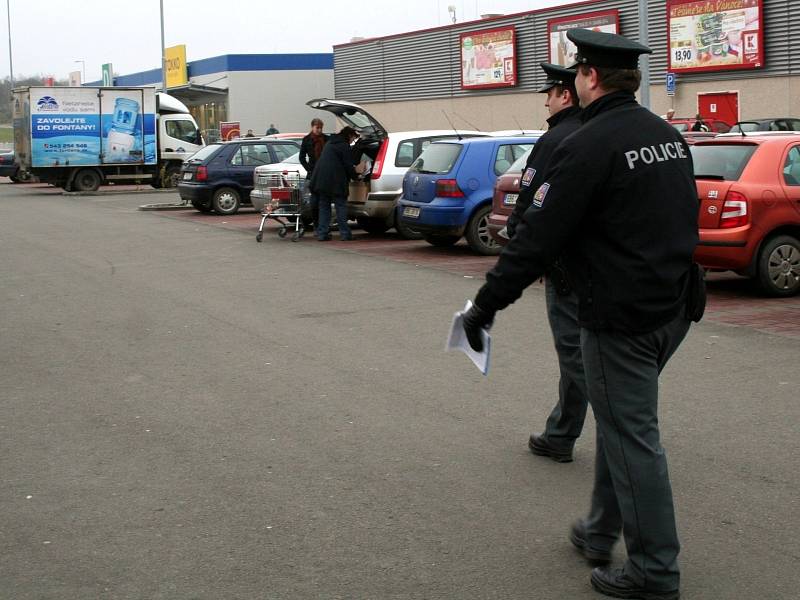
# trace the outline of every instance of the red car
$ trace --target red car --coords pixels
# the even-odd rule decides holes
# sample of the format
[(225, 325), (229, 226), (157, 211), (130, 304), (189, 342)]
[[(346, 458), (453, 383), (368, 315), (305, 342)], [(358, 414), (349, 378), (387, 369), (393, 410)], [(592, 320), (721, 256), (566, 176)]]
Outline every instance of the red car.
[(505, 229), (507, 219), (514, 209), (519, 193), (521, 175), (530, 154), (530, 150), (522, 155), (509, 167), (505, 173), (497, 177), (494, 188), (492, 203), (492, 211), (488, 219), (488, 228), (491, 238), (503, 247), (509, 239), (500, 233)]
[(755, 135), (723, 135), (707, 141), (699, 141), (691, 147), (700, 207), (699, 213), (700, 241), (695, 253), (696, 262), (711, 270), (731, 270), (754, 279), (765, 293), (774, 296), (791, 296), (800, 292), (800, 132), (777, 132)]
[[(728, 123), (719, 119), (711, 118), (705, 119), (704, 117), (703, 121), (708, 127), (711, 132), (722, 133), (728, 132), (732, 126)], [(680, 132), (690, 131), (696, 120), (695, 118), (672, 118), (667, 121)]]

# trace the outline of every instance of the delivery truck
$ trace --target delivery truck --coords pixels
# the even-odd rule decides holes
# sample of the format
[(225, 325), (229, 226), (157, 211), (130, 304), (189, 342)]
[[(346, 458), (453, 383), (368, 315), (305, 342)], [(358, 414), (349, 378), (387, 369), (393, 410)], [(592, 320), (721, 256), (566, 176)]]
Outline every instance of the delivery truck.
[(146, 182), (156, 187), (174, 187), (179, 179), (181, 163), (204, 145), (196, 122), (185, 105), (173, 97), (149, 87), (24, 87), (13, 90), (14, 142), (17, 162), (22, 169), (35, 175), (41, 180), (70, 191), (94, 191), (104, 183), (125, 181)]

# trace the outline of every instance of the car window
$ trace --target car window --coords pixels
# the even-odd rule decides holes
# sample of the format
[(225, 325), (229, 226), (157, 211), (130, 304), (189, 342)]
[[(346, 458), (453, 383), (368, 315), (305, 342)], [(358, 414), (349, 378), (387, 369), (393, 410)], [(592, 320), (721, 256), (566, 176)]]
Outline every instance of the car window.
[(451, 171), (462, 150), (462, 144), (436, 143), (428, 146), (412, 164), (408, 171), (413, 172), (437, 174), (447, 173)]
[(800, 145), (794, 145), (789, 151), (784, 165), (783, 172), (784, 180), (787, 185), (800, 186)]
[(687, 131), (688, 127), (688, 123), (671, 123), (671, 124), (674, 128), (680, 132), (682, 132)]
[(192, 121), (186, 120), (168, 120), (165, 124), (166, 133), (170, 137), (194, 144), (197, 143), (197, 137), (198, 133), (195, 125)]
[(509, 168), (506, 172), (517, 172), (521, 173), (524, 169), (531, 152), (532, 146), (520, 156)]
[[(414, 140), (404, 140), (398, 144), (395, 162), (395, 167), (409, 167), (416, 157), (414, 148), (415, 142)], [(429, 145), (431, 140), (426, 139), (421, 141), (420, 146), (422, 150)]]
[(800, 131), (800, 119), (787, 119), (786, 121), (789, 126), (789, 129), (795, 131)]
[(693, 160), (695, 177), (702, 178), (713, 178), (731, 181), (738, 180), (741, 174), (757, 147), (753, 144), (732, 144), (728, 145), (718, 144), (701, 145), (695, 144), (690, 147)]
[(199, 150), (191, 156), (189, 160), (196, 161), (201, 161), (215, 154), (222, 146), (221, 144), (210, 144)]
[(494, 172), (498, 176), (508, 171), (512, 164), (529, 149), (533, 146), (530, 144), (504, 144), (499, 146), (494, 165)]
[(758, 131), (759, 127), (759, 123), (750, 121), (751, 122), (740, 122), (730, 129), (731, 132), (739, 132), (737, 133), (746, 132), (744, 133)]
[(261, 165), (270, 164), (272, 161), (266, 144), (245, 144), (240, 146), (238, 150), (233, 155), (230, 161), (231, 165), (238, 166), (253, 167)]
[(298, 152), (298, 148), (295, 144), (281, 143), (279, 144), (271, 144), (271, 147), (274, 153), (278, 162), (282, 162)]

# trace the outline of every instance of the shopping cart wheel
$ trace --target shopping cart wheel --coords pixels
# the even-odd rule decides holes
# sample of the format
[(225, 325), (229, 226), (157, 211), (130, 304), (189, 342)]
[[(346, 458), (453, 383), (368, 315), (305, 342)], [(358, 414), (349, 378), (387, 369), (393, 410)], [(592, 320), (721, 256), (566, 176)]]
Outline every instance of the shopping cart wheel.
[(284, 227), (281, 227), (278, 231), (278, 236), (281, 238), (285, 238), (287, 234), (287, 229), (284, 225)]
[(295, 232), (292, 237), (292, 241), (295, 242), (299, 241), (300, 237), (299, 233)]
[(302, 238), (303, 237), (305, 233), (305, 229), (302, 227), (297, 231), (296, 235), (300, 238)]
[(262, 232), (258, 232), (256, 236), (256, 241), (258, 242), (262, 242), (263, 237), (263, 233)]

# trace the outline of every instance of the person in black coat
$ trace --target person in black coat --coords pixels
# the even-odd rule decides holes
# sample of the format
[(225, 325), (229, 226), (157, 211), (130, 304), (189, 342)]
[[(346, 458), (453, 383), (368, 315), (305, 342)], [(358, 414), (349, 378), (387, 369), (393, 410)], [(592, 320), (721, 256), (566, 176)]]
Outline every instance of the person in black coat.
[(583, 111), (583, 127), (560, 143), (515, 235), (502, 252), (463, 320), (466, 335), (473, 349), (482, 350), (481, 329), (490, 327), (496, 313), (513, 302), (559, 258), (578, 297), (581, 350), (588, 395), (597, 424), (594, 484), (588, 515), (574, 524), (568, 539), (589, 561), (610, 563), (613, 544), (623, 535), (628, 556), (622, 568), (598, 567), (592, 571), (590, 582), (597, 591), (612, 597), (676, 600), (680, 597), (679, 545), (665, 450), (660, 443), (658, 413), (659, 375), (684, 338), (692, 321), (700, 320), (704, 303), (703, 281), (691, 259), (698, 240), (698, 203), (691, 154), (685, 140), (674, 127), (636, 102), (635, 94), (641, 80), (637, 57), (652, 50), (621, 36), (573, 28), (566, 36), (577, 45), (575, 83)]
[(310, 191), (319, 197), (319, 220), (316, 233), (318, 241), (327, 241), (331, 239), (330, 235), (331, 203), (335, 205), (340, 238), (345, 241), (353, 238), (347, 223), (347, 200), (349, 193), (349, 182), (356, 179), (357, 175), (354, 165), (354, 154), (351, 145), (359, 136), (353, 128), (348, 126), (330, 137), (324, 147), (319, 159), (314, 167), (310, 182)]
[[(558, 390), (558, 401), (548, 417), (544, 431), (541, 435), (531, 434), (527, 444), (533, 454), (548, 457), (557, 462), (572, 462), (574, 445), (582, 430), (588, 406), (588, 400), (580, 347), (580, 328), (577, 321), (578, 301), (576, 294), (570, 289), (560, 265), (556, 264), (549, 269), (545, 281), (545, 289), (548, 319), (558, 359), (560, 376)], [(514, 209), (507, 222), (507, 234), (513, 238), (517, 226), (532, 203), (534, 194), (542, 183), (554, 152), (561, 142), (582, 127), (581, 114), (574, 83), (576, 72), (550, 63), (540, 63), (548, 79), (537, 91), (548, 95), (545, 104), (550, 114), (547, 131), (538, 139), (531, 152), (520, 180), (520, 193)]]
[[(299, 161), (306, 171), (306, 185), (308, 186), (316, 164), (328, 139), (327, 135), (323, 133), (324, 122), (318, 118), (314, 118), (311, 122), (311, 131), (302, 139), (299, 155)], [(319, 218), (319, 200), (317, 195), (312, 192), (310, 195), (310, 205), (313, 222), (317, 225)]]

